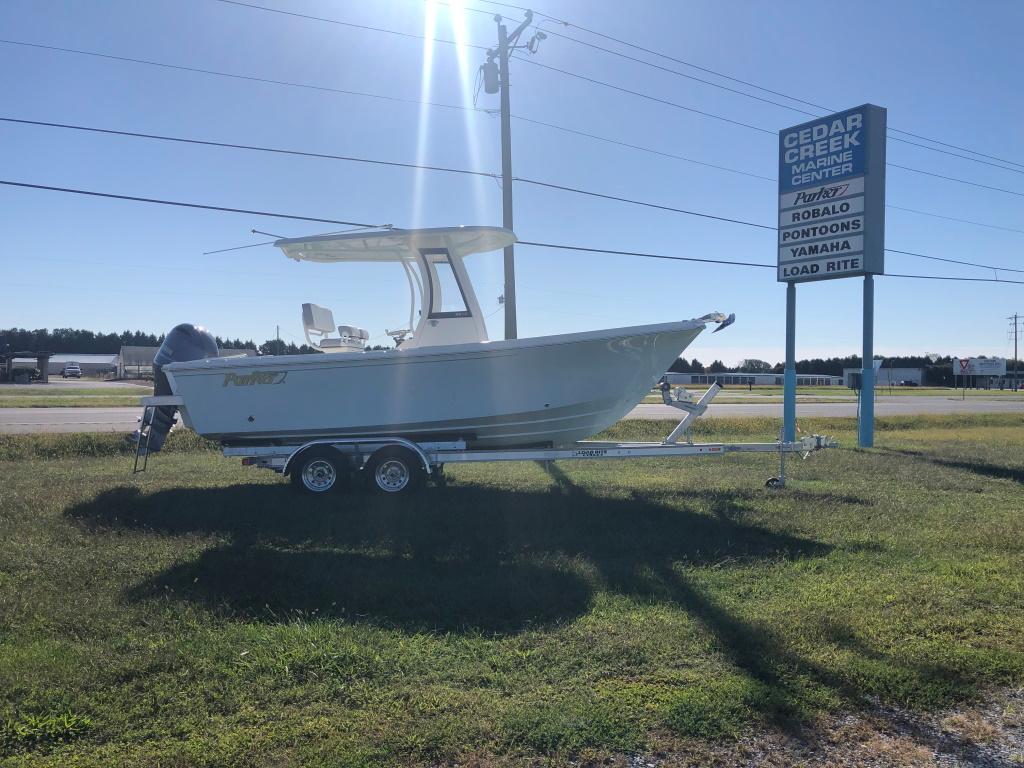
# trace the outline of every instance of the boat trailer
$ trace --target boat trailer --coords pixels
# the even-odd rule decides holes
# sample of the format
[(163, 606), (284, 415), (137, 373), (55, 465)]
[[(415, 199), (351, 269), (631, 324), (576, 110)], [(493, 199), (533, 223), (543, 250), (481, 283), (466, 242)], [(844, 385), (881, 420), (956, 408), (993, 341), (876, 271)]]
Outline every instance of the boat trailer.
[[(563, 447), (539, 448), (468, 448), (465, 440), (441, 442), (417, 442), (399, 437), (341, 437), (316, 439), (299, 444), (231, 446), (222, 448), (224, 457), (241, 457), (243, 465), (269, 469), (288, 476), (298, 490), (316, 494), (334, 490), (341, 478), (363, 469), (371, 479), (370, 487), (386, 493), (398, 493), (415, 489), (428, 479), (441, 479), (444, 465), (475, 462), (515, 461), (549, 462), (571, 460), (720, 456), (729, 453), (778, 453), (780, 473), (764, 483), (769, 488), (785, 487), (785, 456), (796, 452), (804, 458), (819, 450), (838, 447), (834, 439), (816, 434), (798, 440), (755, 443), (694, 443), (692, 437), (692, 427), (722, 388), (715, 382), (695, 403), (684, 389), (662, 390), (663, 403), (684, 412), (683, 418), (662, 442), (579, 441)], [(136, 445), (134, 473), (145, 471), (148, 458), (148, 426), (156, 407), (184, 404), (178, 396), (143, 397), (144, 412), (141, 431)]]

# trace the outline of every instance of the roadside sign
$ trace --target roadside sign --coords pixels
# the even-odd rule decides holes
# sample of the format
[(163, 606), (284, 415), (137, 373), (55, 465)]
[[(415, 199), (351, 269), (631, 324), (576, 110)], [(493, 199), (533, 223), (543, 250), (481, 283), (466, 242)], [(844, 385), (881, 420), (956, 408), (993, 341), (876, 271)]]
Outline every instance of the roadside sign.
[(954, 375), (973, 376), (1006, 376), (1006, 360), (1001, 358), (965, 358), (958, 360), (954, 359), (953, 370)]
[(867, 104), (779, 131), (778, 281), (794, 283), (884, 273), (884, 238), (886, 126), (886, 109)]

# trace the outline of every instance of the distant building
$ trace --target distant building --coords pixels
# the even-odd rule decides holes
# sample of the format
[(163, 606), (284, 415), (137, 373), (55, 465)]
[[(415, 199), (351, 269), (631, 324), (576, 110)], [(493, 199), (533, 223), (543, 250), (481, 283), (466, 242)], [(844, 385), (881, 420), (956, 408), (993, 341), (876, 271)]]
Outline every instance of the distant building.
[[(122, 379), (141, 378), (153, 378), (153, 361), (159, 348), (155, 346), (122, 346), (120, 352), (117, 356), (117, 376)], [(220, 348), (219, 357), (250, 356), (256, 356), (256, 350), (250, 349)]]
[[(924, 384), (925, 368), (903, 368), (899, 367), (889, 368), (883, 364), (875, 373), (875, 387), (899, 386), (904, 382), (911, 382), (915, 385), (920, 386)], [(852, 386), (861, 373), (861, 368), (843, 368), (843, 384), (848, 387)]]
[(48, 365), (48, 371), (50, 376), (57, 376), (61, 375), (66, 364), (72, 362), (78, 363), (84, 376), (97, 376), (116, 373), (118, 356), (113, 354), (91, 354), (59, 353), (51, 356)]
[[(784, 375), (779, 373), (666, 373), (668, 384), (673, 385), (709, 385), (716, 382), (722, 386), (734, 385), (747, 386), (784, 386)], [(843, 382), (843, 377), (820, 374), (797, 374), (797, 386), (840, 386)]]

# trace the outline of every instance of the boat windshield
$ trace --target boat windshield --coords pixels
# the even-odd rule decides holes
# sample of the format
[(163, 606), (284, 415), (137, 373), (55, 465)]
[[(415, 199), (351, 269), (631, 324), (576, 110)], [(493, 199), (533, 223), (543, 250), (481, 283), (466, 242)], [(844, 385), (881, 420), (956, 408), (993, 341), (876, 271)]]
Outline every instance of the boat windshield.
[(429, 317), (433, 319), (453, 317), (466, 317), (470, 312), (462, 285), (446, 250), (441, 249), (422, 252), (429, 266), (429, 285), (431, 296)]

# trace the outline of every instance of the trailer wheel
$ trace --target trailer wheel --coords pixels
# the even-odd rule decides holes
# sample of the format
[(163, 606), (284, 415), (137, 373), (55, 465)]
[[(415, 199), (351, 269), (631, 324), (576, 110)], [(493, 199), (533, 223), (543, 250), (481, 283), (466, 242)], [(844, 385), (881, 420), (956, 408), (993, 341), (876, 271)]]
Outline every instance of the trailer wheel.
[(294, 459), (290, 472), (291, 485), (300, 492), (318, 495), (335, 491), (344, 485), (348, 469), (345, 459), (338, 451), (328, 448), (322, 447), (307, 450)]
[(765, 486), (767, 488), (782, 488), (782, 482), (781, 478), (777, 477), (771, 477), (766, 481)]
[(389, 446), (380, 449), (371, 456), (364, 469), (370, 489), (385, 494), (393, 494), (410, 493), (422, 487), (426, 477), (426, 473), (418, 456), (407, 449), (396, 446)]

